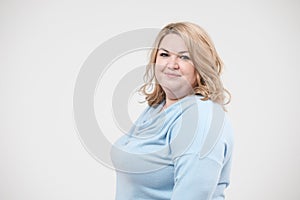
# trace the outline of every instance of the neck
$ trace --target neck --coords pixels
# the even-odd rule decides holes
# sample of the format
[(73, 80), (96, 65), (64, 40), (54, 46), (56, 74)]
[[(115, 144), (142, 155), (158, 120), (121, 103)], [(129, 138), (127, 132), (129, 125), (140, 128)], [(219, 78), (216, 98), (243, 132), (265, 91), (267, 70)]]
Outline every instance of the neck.
[(166, 109), (167, 108), (179, 100), (180, 99), (172, 99), (166, 98), (166, 100), (165, 104), (163, 108)]

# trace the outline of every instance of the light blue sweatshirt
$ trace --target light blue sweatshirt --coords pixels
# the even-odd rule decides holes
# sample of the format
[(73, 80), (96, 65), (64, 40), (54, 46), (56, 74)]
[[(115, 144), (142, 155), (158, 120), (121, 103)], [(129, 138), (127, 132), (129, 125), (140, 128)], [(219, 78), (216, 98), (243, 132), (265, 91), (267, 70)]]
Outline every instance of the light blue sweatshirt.
[(229, 185), (229, 178), (232, 158), (233, 138), (233, 130), (227, 115), (223, 110), (221, 106), (209, 100), (205, 101), (199, 100), (203, 96), (193, 95), (184, 98), (171, 105), (167, 109), (163, 110), (164, 102), (154, 107), (148, 106), (139, 117), (128, 133), (117, 140), (111, 150), (111, 157), (117, 173), (116, 194), (116, 200), (221, 200), (225, 198), (224, 193), (225, 188)]

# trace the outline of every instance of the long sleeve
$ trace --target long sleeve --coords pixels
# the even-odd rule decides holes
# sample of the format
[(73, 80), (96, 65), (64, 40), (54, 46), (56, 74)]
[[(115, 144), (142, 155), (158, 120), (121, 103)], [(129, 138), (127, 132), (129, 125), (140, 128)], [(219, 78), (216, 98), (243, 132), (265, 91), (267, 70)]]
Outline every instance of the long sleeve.
[(231, 164), (232, 162), (232, 145), (222, 136), (209, 154), (203, 157), (201, 157), (199, 153), (190, 153), (181, 155), (174, 159), (174, 184), (172, 196), (172, 200), (178, 200), (182, 199), (189, 200), (221, 200), (225, 199), (224, 191), (228, 186), (229, 184)]
[(201, 160), (197, 154), (191, 154), (185, 155), (176, 158), (174, 165), (174, 182), (175, 184), (173, 190), (172, 196), (171, 200), (183, 200), (181, 199), (190, 200), (207, 200), (211, 199), (217, 187), (221, 173), (222, 167), (219, 163), (207, 157), (202, 159)]
[[(232, 128), (227, 117), (217, 104), (208, 104), (204, 107), (200, 107), (198, 111), (203, 111), (196, 117), (194, 117), (197, 110), (193, 106), (184, 111), (180, 121), (174, 125), (173, 130), (180, 139), (173, 143), (171, 147), (174, 155), (173, 159), (174, 167), (174, 185), (171, 200), (179, 200), (183, 199), (188, 200), (222, 200), (225, 198), (224, 191), (229, 184), (229, 178), (231, 163), (231, 158), (233, 142), (232, 137)], [(182, 143), (184, 143), (185, 148), (183, 148)]]
[(149, 107), (139, 118), (129, 133), (120, 138), (114, 145), (111, 152), (112, 158), (117, 174), (117, 181), (116, 200), (147, 200), (151, 199), (160, 200), (224, 200), (224, 193), (225, 189), (229, 184), (230, 166), (233, 142), (233, 131), (230, 125), (228, 118), (220, 106), (210, 101), (201, 101), (198, 96), (191, 96), (183, 99), (170, 106), (166, 110), (162, 110), (163, 103), (156, 107)]

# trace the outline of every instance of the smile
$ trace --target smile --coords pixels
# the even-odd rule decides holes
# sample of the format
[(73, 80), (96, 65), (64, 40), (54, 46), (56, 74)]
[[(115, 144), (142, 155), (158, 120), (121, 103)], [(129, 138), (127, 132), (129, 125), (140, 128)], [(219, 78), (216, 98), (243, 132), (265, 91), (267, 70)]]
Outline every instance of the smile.
[(180, 77), (180, 75), (173, 73), (164, 73), (166, 76), (171, 78)]

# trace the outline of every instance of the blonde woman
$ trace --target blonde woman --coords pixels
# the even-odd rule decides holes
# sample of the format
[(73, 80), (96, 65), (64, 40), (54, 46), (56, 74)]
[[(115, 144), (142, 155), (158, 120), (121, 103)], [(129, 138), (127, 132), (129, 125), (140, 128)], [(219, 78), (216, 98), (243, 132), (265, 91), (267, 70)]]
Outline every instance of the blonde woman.
[(157, 36), (145, 74), (145, 83), (140, 90), (145, 94), (148, 106), (142, 113), (134, 124), (129, 133), (121, 137), (114, 145), (111, 152), (112, 158), (117, 174), (116, 200), (206, 200), (210, 199), (220, 200), (225, 198), (224, 191), (228, 187), (232, 156), (233, 140), (233, 131), (224, 106), (230, 102), (230, 93), (224, 88), (220, 77), (223, 66), (222, 62), (209, 36), (202, 28), (195, 24), (187, 22), (180, 22), (166, 25)]

